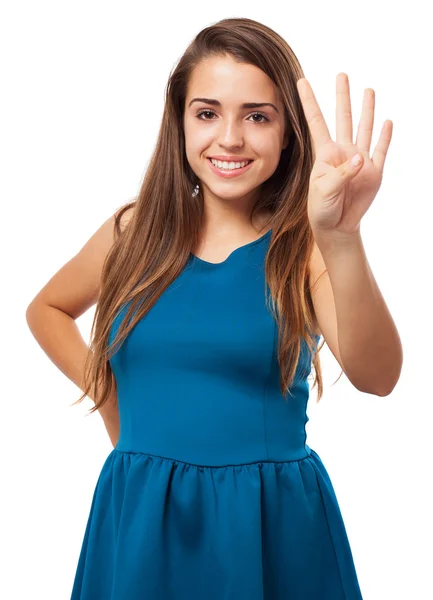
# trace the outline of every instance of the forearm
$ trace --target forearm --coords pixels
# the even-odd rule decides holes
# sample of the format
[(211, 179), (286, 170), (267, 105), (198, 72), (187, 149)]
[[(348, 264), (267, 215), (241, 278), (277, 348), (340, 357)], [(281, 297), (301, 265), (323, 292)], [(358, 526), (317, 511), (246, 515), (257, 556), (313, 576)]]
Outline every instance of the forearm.
[[(84, 365), (88, 348), (74, 319), (59, 309), (40, 303), (34, 303), (27, 309), (26, 316), (27, 323), (35, 339), (53, 363), (72, 381), (84, 392)], [(119, 417), (117, 405), (117, 395), (114, 387), (108, 400), (99, 410), (111, 441), (115, 446), (119, 433)], [(94, 402), (93, 394), (91, 393), (87, 396)]]
[(368, 263), (360, 234), (346, 238), (334, 239), (324, 239), (316, 236), (316, 242), (321, 252), (327, 268), (333, 292), (336, 310), (339, 350), (346, 374), (354, 385), (363, 392), (381, 395), (386, 395), (391, 392), (399, 379), (403, 358), (401, 341), (397, 329)]

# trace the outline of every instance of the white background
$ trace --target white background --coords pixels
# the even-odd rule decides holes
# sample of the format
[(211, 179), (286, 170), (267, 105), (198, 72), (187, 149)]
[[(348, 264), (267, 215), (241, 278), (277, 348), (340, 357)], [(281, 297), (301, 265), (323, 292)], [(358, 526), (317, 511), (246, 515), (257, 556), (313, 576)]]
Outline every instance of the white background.
[[(314, 389), (309, 405), (308, 444), (319, 453), (333, 481), (349, 536), (363, 596), (367, 600), (432, 600), (432, 453), (430, 439), (432, 414), (431, 367), (431, 201), (431, 147), (432, 131), (430, 22), (420, 0), (407, 4), (371, 2), (251, 2), (235, 5), (231, 2), (182, 2), (177, 4), (133, 2), (40, 2), (16, 1), (2, 4), (0, 18), (1, 84), (1, 201), (3, 222), (1, 239), (2, 281), (2, 472), (1, 543), (3, 554), (0, 596), (8, 600), (69, 598), (93, 492), (101, 467), (112, 447), (99, 414), (85, 416), (93, 404), (88, 399), (71, 408), (81, 391), (55, 367), (38, 345), (27, 326), (25, 312), (30, 301), (60, 267), (74, 256), (102, 223), (137, 192), (154, 146), (162, 115), (164, 90), (169, 73), (193, 37), (203, 28), (223, 18), (245, 16), (265, 23), (285, 38), (297, 55), (335, 138), (335, 78), (342, 71), (349, 75), (355, 132), (359, 121), (364, 88), (372, 87), (377, 94), (372, 153), (384, 120), (392, 119), (394, 128), (381, 189), (362, 223), (362, 235), (370, 265), (399, 330), (405, 352), (401, 379), (391, 396), (382, 398), (358, 392), (344, 376), (332, 387), (341, 370), (326, 346), (321, 353), (325, 384), (324, 397), (318, 405)], [(77, 320), (84, 338), (88, 342), (94, 308)]]

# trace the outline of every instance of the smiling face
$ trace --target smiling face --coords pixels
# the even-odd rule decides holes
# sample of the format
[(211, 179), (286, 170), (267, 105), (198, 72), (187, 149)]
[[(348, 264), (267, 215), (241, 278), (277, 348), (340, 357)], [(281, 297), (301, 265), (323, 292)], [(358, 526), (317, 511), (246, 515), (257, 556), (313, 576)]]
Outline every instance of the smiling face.
[[(231, 56), (206, 58), (194, 69), (188, 85), (184, 115), (185, 140), (187, 160), (199, 180), (205, 199), (239, 200), (239, 207), (247, 208), (254, 200), (259, 186), (271, 176), (277, 168), (282, 150), (288, 143), (284, 135), (284, 107), (277, 88), (273, 82), (262, 70), (251, 64), (237, 63)], [(245, 157), (254, 161), (248, 167), (234, 171), (227, 177), (227, 171), (221, 172), (210, 163), (209, 158), (214, 156), (236, 157), (237, 163)], [(246, 103), (266, 103), (257, 107), (242, 107)]]

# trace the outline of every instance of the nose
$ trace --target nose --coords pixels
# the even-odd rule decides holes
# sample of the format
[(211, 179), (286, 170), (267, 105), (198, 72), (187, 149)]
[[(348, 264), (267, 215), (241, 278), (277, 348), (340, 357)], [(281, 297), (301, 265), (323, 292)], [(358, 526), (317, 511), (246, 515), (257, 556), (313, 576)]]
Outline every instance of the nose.
[(225, 124), (221, 122), (219, 139), (219, 143), (221, 147), (230, 148), (237, 147), (241, 147), (244, 145), (243, 134), (241, 124), (236, 122), (235, 118), (227, 120)]

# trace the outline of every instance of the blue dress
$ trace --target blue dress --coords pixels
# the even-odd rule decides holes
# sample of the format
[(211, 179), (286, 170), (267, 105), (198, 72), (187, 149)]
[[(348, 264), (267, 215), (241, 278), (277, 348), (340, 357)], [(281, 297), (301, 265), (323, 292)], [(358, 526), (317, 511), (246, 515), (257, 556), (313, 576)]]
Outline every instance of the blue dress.
[[(264, 261), (271, 234), (271, 230), (260, 238), (233, 251), (222, 263), (210, 263), (191, 254), (186, 266), (144, 318), (139, 321), (110, 362), (117, 384), (121, 437), (104, 462), (95, 488), (70, 600), (362, 600), (346, 529), (330, 479), (318, 454), (306, 444), (307, 406), (311, 365), (304, 340), (292, 396), (285, 400), (280, 391), (276, 324), (265, 303)], [(125, 306), (117, 314), (110, 332), (110, 342), (125, 313)]]

